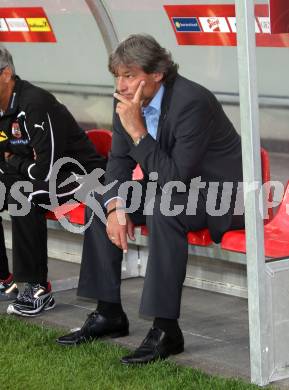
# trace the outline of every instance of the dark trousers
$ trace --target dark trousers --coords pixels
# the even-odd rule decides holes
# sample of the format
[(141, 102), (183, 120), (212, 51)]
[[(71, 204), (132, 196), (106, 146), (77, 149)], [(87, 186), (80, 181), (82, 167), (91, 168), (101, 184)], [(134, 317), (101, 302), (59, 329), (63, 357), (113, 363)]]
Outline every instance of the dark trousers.
[(8, 260), (6, 252), (5, 242), (4, 233), (2, 222), (2, 217), (0, 217), (0, 279), (5, 278), (7, 278), (9, 271)]
[(13, 271), (15, 279), (19, 282), (39, 283), (43, 283), (47, 281), (48, 266), (47, 243), (47, 227), (45, 214), (47, 210), (43, 209), (36, 205), (31, 205), (31, 210), (26, 216), (12, 217), (12, 244), (13, 266)]
[[(11, 215), (12, 225), (12, 241), (13, 271), (15, 280), (19, 282), (42, 283), (47, 281), (48, 266), (47, 265), (48, 260), (47, 249), (47, 227), (45, 214), (48, 210), (39, 206), (42, 204), (50, 205), (49, 192), (49, 182), (39, 181), (33, 181), (33, 192), (44, 191), (34, 195), (31, 201), (31, 209), (27, 215), (15, 216)], [(0, 179), (6, 187), (6, 194), (5, 209), (10, 205), (20, 205), (9, 193), (11, 186), (18, 181), (28, 180), (18, 175), (10, 175), (3, 175)], [(8, 273), (8, 263), (6, 253), (3, 229), (1, 219), (0, 224), (0, 272)], [(73, 194), (68, 196), (65, 196), (58, 199), (60, 204), (64, 203), (73, 197)], [(71, 183), (70, 185), (65, 187), (65, 191), (69, 192), (75, 188), (75, 183)], [(23, 193), (27, 198), (29, 193)]]
[[(135, 224), (147, 224), (149, 231), (149, 254), (140, 307), (140, 313), (146, 316), (176, 319), (180, 316), (180, 308), (182, 288), (186, 273), (188, 254), (187, 231), (195, 231), (207, 227), (207, 220), (205, 199), (199, 195), (196, 215), (187, 215), (183, 212), (176, 216), (165, 216), (161, 211), (160, 204), (161, 196), (157, 194), (153, 215), (144, 216), (141, 209), (137, 212), (129, 215)], [(122, 251), (109, 240), (106, 231), (106, 227), (95, 214), (91, 224), (85, 233), (78, 291), (78, 295), (104, 301), (117, 303), (121, 301), (120, 289), (121, 285), (121, 273)], [(173, 205), (186, 205), (187, 195), (180, 194), (172, 197)], [(238, 218), (238, 222), (233, 228), (241, 228), (245, 225), (243, 218)], [(87, 209), (87, 221), (91, 217), (92, 211)], [(96, 195), (97, 200), (101, 205), (102, 201), (101, 196)]]
[[(4, 202), (1, 211), (7, 209), (10, 190), (13, 184), (18, 181), (23, 180), (23, 177), (16, 174), (2, 174), (0, 178), (1, 184), (1, 191), (5, 191), (5, 193), (1, 193), (1, 201), (4, 197)], [(0, 279), (6, 277), (9, 273), (8, 257), (7, 259), (5, 242), (4, 231), (2, 223), (2, 217), (0, 217)]]

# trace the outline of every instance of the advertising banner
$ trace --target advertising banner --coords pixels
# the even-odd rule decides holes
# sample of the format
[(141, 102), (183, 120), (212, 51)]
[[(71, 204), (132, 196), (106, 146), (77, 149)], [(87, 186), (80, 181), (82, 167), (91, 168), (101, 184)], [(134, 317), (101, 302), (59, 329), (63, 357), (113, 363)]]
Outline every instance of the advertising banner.
[(0, 42), (56, 42), (56, 39), (49, 21), (43, 8), (39, 7), (34, 8), (28, 7), (26, 8), (0, 8)]
[[(235, 11), (235, 5), (231, 4), (221, 5), (212, 4), (208, 5), (165, 5), (164, 8), (168, 16), (176, 36), (177, 41), (179, 45), (199, 45), (222, 46), (236, 46), (237, 38), (236, 30), (237, 31)], [(255, 20), (256, 42), (256, 46), (273, 47), (289, 47), (289, 34), (272, 34), (271, 30), (269, 14), (269, 6), (266, 4), (255, 5)]]
[(271, 33), (275, 34), (276, 33), (289, 33), (289, 1), (287, 0), (270, 0), (270, 13), (271, 29)]

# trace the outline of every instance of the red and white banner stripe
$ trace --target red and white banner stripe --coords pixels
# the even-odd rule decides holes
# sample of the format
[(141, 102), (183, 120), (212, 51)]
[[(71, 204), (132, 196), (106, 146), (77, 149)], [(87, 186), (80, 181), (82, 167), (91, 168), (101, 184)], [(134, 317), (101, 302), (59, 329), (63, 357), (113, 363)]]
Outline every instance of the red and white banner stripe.
[[(236, 46), (236, 27), (235, 4), (218, 5), (211, 4), (209, 5), (165, 5), (164, 8), (169, 18), (175, 33), (179, 45), (199, 45), (222, 46)], [(273, 47), (289, 47), (289, 33), (279, 34), (271, 34), (271, 28), (269, 14), (269, 7), (265, 4), (257, 4), (255, 7), (255, 20), (256, 42), (256, 46)]]
[(0, 8), (0, 42), (57, 42), (51, 25), (43, 8), (39, 7), (27, 7), (23, 8)]

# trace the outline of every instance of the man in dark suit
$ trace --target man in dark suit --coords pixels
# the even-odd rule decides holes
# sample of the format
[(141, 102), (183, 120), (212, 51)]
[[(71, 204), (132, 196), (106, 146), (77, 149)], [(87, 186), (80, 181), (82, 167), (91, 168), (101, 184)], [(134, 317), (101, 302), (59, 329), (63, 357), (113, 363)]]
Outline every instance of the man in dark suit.
[[(139, 348), (132, 354), (121, 359), (123, 364), (145, 363), (182, 352), (184, 347), (183, 336), (178, 324), (183, 283), (185, 276), (188, 253), (187, 232), (209, 227), (213, 240), (219, 243), (223, 233), (232, 228), (242, 228), (244, 224), (243, 216), (233, 214), (238, 188), (238, 182), (242, 180), (241, 149), (240, 138), (213, 94), (203, 87), (180, 76), (170, 54), (148, 35), (132, 35), (119, 44), (110, 57), (109, 68), (116, 78), (115, 108), (113, 119), (113, 136), (112, 149), (106, 173), (106, 184), (118, 181), (102, 198), (96, 195), (107, 211), (107, 226), (95, 215), (91, 227), (86, 232), (78, 294), (98, 299), (98, 309), (91, 314), (80, 330), (61, 337), (57, 340), (60, 344), (73, 345), (104, 336), (124, 336), (128, 334), (129, 324), (122, 307), (120, 293), (122, 256), (127, 250), (127, 236), (134, 240), (134, 224), (146, 223), (149, 229), (149, 256), (140, 309), (140, 314), (154, 318), (153, 326)], [(141, 205), (136, 212), (128, 213), (126, 206), (135, 200), (133, 194), (130, 200), (124, 199), (121, 189), (123, 184), (131, 179), (133, 170), (138, 162), (146, 176), (142, 184), (146, 188), (149, 174), (157, 172), (157, 190), (153, 199), (143, 194)], [(223, 209), (223, 197), (228, 202)], [(148, 212), (154, 201), (153, 212)]]

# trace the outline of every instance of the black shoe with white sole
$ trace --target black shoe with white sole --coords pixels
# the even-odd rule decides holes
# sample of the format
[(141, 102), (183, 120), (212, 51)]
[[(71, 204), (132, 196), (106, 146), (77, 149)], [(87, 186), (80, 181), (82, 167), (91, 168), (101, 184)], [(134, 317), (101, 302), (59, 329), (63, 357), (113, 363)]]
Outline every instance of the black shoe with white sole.
[(47, 289), (39, 284), (27, 284), (25, 289), (23, 293), (18, 294), (17, 299), (13, 303), (8, 306), (7, 311), (8, 314), (14, 314), (24, 316), (37, 316), (43, 311), (49, 310), (55, 308), (55, 301), (53, 296), (51, 292), (51, 285), (48, 281)]
[(9, 274), (9, 276), (6, 280), (0, 279), (0, 301), (7, 300), (14, 300), (17, 296), (19, 292), (17, 286), (15, 282), (12, 274)]

